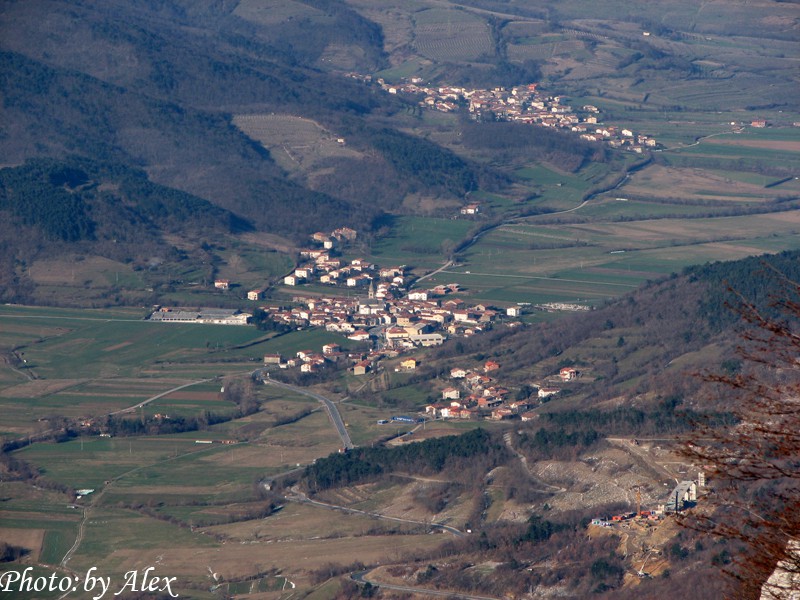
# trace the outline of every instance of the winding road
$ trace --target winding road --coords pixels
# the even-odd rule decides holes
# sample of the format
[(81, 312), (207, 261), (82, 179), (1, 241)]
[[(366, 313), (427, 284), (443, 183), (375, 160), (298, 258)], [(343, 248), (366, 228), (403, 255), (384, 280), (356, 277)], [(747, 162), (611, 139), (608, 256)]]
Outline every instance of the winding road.
[(438, 597), (452, 598), (462, 600), (502, 600), (498, 597), (494, 597), (484, 596), (449, 590), (437, 590), (428, 588), (405, 586), (383, 583), (366, 577), (371, 572), (369, 571), (362, 571), (351, 574), (351, 579), (359, 583), (368, 583), (375, 587), (380, 587), (385, 589), (415, 594), (428, 595)]
[(308, 498), (305, 494), (299, 491), (296, 486), (291, 489), (292, 494), (285, 496), (286, 500), (300, 503), (304, 503), (327, 509), (362, 515), (383, 520), (419, 525), (448, 532), (458, 537), (464, 537), (466, 533), (454, 527), (441, 523), (421, 521), (400, 517), (395, 517), (348, 507), (326, 503)]
[[(519, 222), (523, 222), (539, 216), (548, 217), (571, 213), (584, 207), (599, 193), (604, 193), (620, 187), (628, 180), (629, 176), (627, 173), (624, 178), (607, 190), (593, 194), (574, 207), (559, 211), (511, 218), (485, 228), (478, 232), (462, 245), (459, 248), (456, 254), (462, 253), (473, 245), (484, 235), (503, 226)], [(421, 276), (410, 285), (409, 289), (414, 288), (421, 282), (443, 272), (448, 272), (447, 269), (455, 264), (455, 259), (450, 259), (441, 266), (433, 271)]]
[(567, 491), (566, 488), (554, 486), (541, 481), (533, 472), (525, 456), (513, 447), (511, 433), (505, 433), (503, 437), (508, 448), (520, 461), (530, 479), (539, 485), (543, 486), (547, 489), (542, 489), (532, 490), (541, 493), (563, 493)]
[(183, 389), (214, 380), (214, 378), (210, 378), (191, 382), (178, 386), (158, 394), (147, 399), (132, 406), (109, 413), (105, 416), (112, 416), (125, 413), (132, 412), (154, 401), (172, 393)]
[(276, 381), (270, 378), (268, 373), (260, 368), (261, 378), (264, 384), (282, 388), (313, 398), (323, 404), (331, 421), (336, 428), (344, 448), (349, 449), (355, 448), (352, 442), (336, 405), (333, 401), (317, 393), (304, 388)]

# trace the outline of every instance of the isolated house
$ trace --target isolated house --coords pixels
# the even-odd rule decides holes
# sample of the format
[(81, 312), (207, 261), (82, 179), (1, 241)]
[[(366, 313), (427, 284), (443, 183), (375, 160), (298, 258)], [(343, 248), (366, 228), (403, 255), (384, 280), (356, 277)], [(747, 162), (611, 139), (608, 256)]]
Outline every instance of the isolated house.
[(410, 358), (405, 360), (400, 363), (401, 368), (402, 368), (406, 370), (415, 370), (417, 366), (417, 362), (415, 358)]
[(569, 381), (573, 380), (578, 377), (579, 372), (575, 368), (569, 367), (565, 367), (561, 369), (559, 374), (561, 379), (564, 381)]

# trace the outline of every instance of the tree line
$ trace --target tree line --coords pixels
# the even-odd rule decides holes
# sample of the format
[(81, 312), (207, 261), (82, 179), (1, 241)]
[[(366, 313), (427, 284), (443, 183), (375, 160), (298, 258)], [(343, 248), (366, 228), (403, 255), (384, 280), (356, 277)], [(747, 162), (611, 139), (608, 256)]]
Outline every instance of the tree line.
[(306, 486), (312, 492), (374, 480), (397, 471), (415, 474), (432, 474), (456, 468), (456, 466), (466, 467), (468, 462), (479, 466), (483, 470), (488, 470), (508, 459), (508, 452), (501, 440), (481, 427), (464, 434), (431, 439), (396, 447), (358, 448), (317, 460), (315, 464), (307, 466), (303, 476)]

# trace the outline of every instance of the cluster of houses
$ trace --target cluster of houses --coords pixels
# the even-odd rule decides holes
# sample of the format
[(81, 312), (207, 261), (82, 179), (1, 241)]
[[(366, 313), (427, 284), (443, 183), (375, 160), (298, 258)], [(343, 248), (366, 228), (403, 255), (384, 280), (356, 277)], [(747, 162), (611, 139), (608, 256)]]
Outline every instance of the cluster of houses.
[(344, 360), (350, 360), (356, 362), (367, 360), (367, 353), (346, 353), (339, 344), (330, 343), (322, 346), (321, 351), (307, 350), (297, 351), (294, 357), (285, 358), (279, 353), (265, 354), (263, 358), (265, 368), (276, 367), (283, 369), (299, 367), (302, 373), (313, 373), (327, 365)]
[[(488, 418), (494, 420), (501, 420), (519, 417), (523, 421), (535, 420), (538, 416), (530, 410), (548, 398), (559, 393), (561, 388), (539, 386), (536, 399), (529, 398), (517, 399), (509, 397), (510, 392), (493, 378), (490, 374), (500, 369), (500, 364), (490, 359), (480, 369), (468, 370), (461, 367), (451, 368), (450, 375), (451, 380), (457, 380), (455, 384), (442, 390), (442, 401), (425, 406), (425, 413), (432, 418), (451, 419), (465, 419)], [(567, 382), (575, 379), (581, 374), (577, 369), (570, 367), (561, 368), (559, 376), (562, 382)]]
[[(330, 232), (316, 232), (310, 237), (317, 247), (300, 251), (300, 258), (304, 261), (283, 279), (284, 285), (293, 286), (314, 282), (336, 286), (342, 285), (354, 289), (364, 288), (376, 279), (376, 266), (362, 259), (354, 259), (348, 262), (337, 256), (339, 247), (357, 239), (357, 231), (343, 226)], [(389, 286), (403, 286), (403, 267), (380, 270), (379, 276), (392, 282), (382, 286), (380, 293), (386, 295)]]
[(399, 351), (442, 344), (447, 335), (469, 336), (489, 329), (499, 316), (520, 317), (522, 310), (516, 306), (501, 310), (481, 304), (470, 306), (462, 299), (454, 296), (460, 289), (458, 284), (438, 285), (429, 289), (406, 290), (408, 278), (405, 265), (382, 267), (359, 258), (347, 261), (336, 256), (336, 250), (342, 240), (351, 241), (357, 236), (354, 230), (343, 228), (330, 233), (317, 232), (311, 237), (318, 247), (302, 250), (300, 256), (307, 260), (284, 277), (284, 285), (291, 286), (314, 282), (348, 290), (347, 298), (340, 295), (306, 297), (298, 295), (293, 299), (299, 304), (293, 307), (269, 306), (262, 307), (273, 320), (297, 327), (323, 327), (329, 331), (341, 333), (354, 341), (372, 341), (377, 347)]
[(428, 346), (440, 345), (448, 335), (468, 336), (490, 329), (503, 312), (482, 304), (469, 306), (460, 298), (445, 297), (459, 287), (455, 284), (440, 286), (426, 291), (413, 291), (401, 298), (399, 289), (370, 285), (368, 295), (349, 298), (341, 297), (294, 297), (303, 304), (288, 308), (277, 306), (262, 307), (273, 320), (299, 327), (323, 327), (329, 331), (342, 333), (351, 341), (373, 342), (377, 347), (399, 351)]
[(654, 148), (658, 146), (656, 139), (650, 136), (638, 134), (629, 129), (603, 125), (600, 119), (600, 110), (594, 105), (585, 105), (577, 112), (570, 105), (562, 104), (562, 97), (546, 95), (537, 90), (537, 84), (529, 84), (510, 88), (498, 87), (491, 89), (473, 89), (451, 86), (428, 86), (419, 78), (413, 78), (398, 85), (390, 84), (379, 78), (377, 82), (386, 92), (394, 94), (400, 93), (423, 95), (420, 105), (437, 111), (450, 112), (466, 109), (475, 120), (507, 121), (568, 130), (577, 134), (584, 140), (605, 143), (614, 148), (623, 148), (641, 154), (647, 148)]
[[(268, 354), (264, 355), (264, 366), (268, 368), (273, 367), (284, 369), (299, 367), (302, 373), (314, 373), (330, 364), (337, 364), (343, 361), (351, 365), (352, 372), (356, 375), (364, 375), (373, 369), (382, 358), (398, 356), (398, 351), (375, 349), (370, 350), (345, 352), (339, 344), (330, 343), (322, 346), (321, 352), (316, 352), (312, 350), (303, 350), (296, 352), (294, 357), (285, 358), (279, 353)], [(419, 363), (416, 358), (407, 358), (401, 361), (400, 368), (407, 371), (414, 371)]]

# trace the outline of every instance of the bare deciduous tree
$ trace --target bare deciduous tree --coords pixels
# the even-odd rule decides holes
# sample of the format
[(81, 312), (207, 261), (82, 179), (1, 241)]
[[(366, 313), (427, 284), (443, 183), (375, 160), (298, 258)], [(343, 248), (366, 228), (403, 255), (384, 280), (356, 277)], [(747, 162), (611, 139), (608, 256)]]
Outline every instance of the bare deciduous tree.
[(730, 576), (732, 598), (800, 599), (800, 284), (783, 278), (784, 293), (767, 308), (742, 299), (738, 309), (746, 325), (738, 351), (742, 361), (739, 372), (703, 376), (712, 386), (718, 403), (734, 414), (736, 424), (726, 427), (707, 425), (698, 427), (684, 446), (684, 455), (706, 467), (713, 482), (708, 507), (684, 516), (685, 525), (731, 540), (743, 549), (724, 570)]

